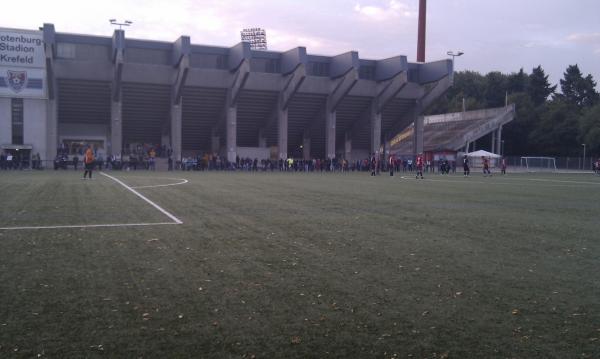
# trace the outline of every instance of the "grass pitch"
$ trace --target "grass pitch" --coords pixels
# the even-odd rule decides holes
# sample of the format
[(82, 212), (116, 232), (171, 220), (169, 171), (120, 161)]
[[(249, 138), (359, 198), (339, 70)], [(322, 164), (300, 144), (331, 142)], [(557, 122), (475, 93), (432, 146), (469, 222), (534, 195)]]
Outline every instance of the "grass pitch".
[[(589, 175), (512, 175), (487, 178), (431, 175), (424, 180), (363, 174), (209, 173), (185, 172), (110, 172), (130, 186), (138, 187), (189, 181), (182, 185), (138, 188), (139, 192), (184, 222), (180, 225), (166, 225), (10, 230), (0, 230), (0, 357), (68, 357), (329, 358), (600, 358), (600, 178)], [(95, 181), (82, 181), (80, 171), (0, 172), (0, 227), (155, 223), (170, 222), (169, 218), (114, 181), (95, 173)]]

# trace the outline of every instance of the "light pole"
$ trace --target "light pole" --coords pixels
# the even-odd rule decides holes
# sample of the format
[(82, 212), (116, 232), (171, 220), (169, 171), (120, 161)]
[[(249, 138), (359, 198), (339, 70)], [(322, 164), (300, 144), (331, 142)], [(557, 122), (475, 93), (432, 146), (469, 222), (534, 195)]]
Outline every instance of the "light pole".
[(453, 65), (453, 69), (454, 67), (455, 57), (458, 57), (463, 55), (465, 53), (461, 51), (459, 51), (455, 53), (452, 51), (448, 51), (447, 54), (448, 55), (452, 57)]
[(585, 170), (585, 166), (586, 152), (586, 144), (582, 144), (583, 148), (583, 158), (582, 169)]
[(115, 26), (119, 26), (119, 29), (122, 29), (123, 26), (129, 26), (134, 23), (133, 22), (128, 20), (126, 20), (123, 22), (119, 22), (115, 19), (109, 19), (110, 24)]
[(503, 140), (501, 140), (501, 156), (505, 157), (504, 156), (504, 145), (505, 141)]

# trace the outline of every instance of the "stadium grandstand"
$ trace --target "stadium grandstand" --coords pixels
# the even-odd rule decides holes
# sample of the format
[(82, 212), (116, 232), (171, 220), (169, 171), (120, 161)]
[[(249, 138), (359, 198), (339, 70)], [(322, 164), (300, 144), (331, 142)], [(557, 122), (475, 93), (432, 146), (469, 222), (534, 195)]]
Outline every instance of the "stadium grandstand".
[[(513, 120), (515, 116), (515, 104), (504, 107), (427, 116), (423, 116), (424, 131), (424, 142), (423, 149), (427, 160), (436, 160), (441, 156), (454, 160), (457, 152), (468, 152), (475, 149), (476, 141), (487, 135), (491, 134), (491, 151), (501, 155), (502, 127)], [(414, 144), (414, 127), (412, 123), (390, 141), (390, 153), (398, 157), (406, 157), (412, 155)]]
[[(0, 29), (2, 40), (8, 49), (0, 65), (0, 142), (5, 150), (15, 147), (40, 155), (42, 160), (53, 160), (58, 148), (71, 144), (91, 143), (106, 156), (124, 154), (134, 145), (149, 144), (168, 149), (174, 159), (211, 152), (233, 162), (237, 156), (256, 158), (330, 158), (362, 159), (379, 150), (401, 130), (421, 119), (421, 113), (452, 85), (452, 60), (412, 63), (403, 55), (379, 60), (361, 59), (356, 51), (351, 51), (335, 56), (309, 55), (305, 47), (297, 47), (285, 52), (250, 50), (250, 43), (242, 42), (232, 47), (193, 45), (189, 36), (182, 36), (172, 42), (126, 39), (124, 30), (118, 29), (109, 37), (62, 33), (56, 32), (53, 24), (45, 24), (38, 30)], [(422, 151), (423, 131), (415, 131), (413, 154)]]

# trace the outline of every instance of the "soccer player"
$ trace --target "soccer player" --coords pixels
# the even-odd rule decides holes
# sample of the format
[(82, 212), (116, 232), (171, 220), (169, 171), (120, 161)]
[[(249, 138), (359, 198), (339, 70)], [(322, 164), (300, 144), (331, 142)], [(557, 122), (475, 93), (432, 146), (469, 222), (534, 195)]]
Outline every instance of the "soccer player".
[(416, 161), (416, 168), (417, 172), (416, 175), (416, 179), (418, 179), (420, 174), (420, 178), (423, 179), (423, 174), (424, 160), (422, 154), (421, 154), (417, 156)]
[(85, 180), (87, 175), (89, 174), (89, 178), (91, 181), (92, 177), (92, 172), (94, 164), (94, 155), (92, 149), (88, 146), (84, 156), (84, 166), (85, 168), (84, 175), (83, 179)]
[(484, 177), (489, 175), (490, 177), (491, 175), (491, 173), (489, 169), (489, 158), (482, 156), (483, 167), (483, 171)]
[(377, 164), (375, 154), (373, 154), (373, 155), (370, 162), (371, 172), (371, 176), (376, 176), (376, 170)]
[(501, 161), (501, 172), (504, 176), (506, 174), (506, 170), (507, 166), (506, 162), (506, 158), (502, 158)]
[(467, 177), (470, 175), (470, 170), (468, 156), (466, 155), (464, 155), (463, 160), (463, 166), (464, 176)]

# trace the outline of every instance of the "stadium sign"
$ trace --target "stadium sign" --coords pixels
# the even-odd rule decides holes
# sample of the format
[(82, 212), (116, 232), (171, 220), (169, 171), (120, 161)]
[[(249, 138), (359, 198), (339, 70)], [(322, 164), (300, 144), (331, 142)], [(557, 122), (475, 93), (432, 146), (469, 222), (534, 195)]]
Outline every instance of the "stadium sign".
[(0, 96), (7, 97), (46, 98), (46, 77), (44, 44), (42, 31), (29, 31), (6, 29), (0, 28)]

